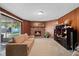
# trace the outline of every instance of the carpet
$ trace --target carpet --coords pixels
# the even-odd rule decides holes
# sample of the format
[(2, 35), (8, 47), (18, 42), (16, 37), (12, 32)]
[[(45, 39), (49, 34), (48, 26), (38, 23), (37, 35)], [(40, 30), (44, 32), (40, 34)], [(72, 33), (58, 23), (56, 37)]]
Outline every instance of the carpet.
[(66, 49), (58, 43), (52, 38), (35, 38), (35, 41), (33, 46), (30, 52), (29, 56), (71, 56), (73, 54), (68, 50)]

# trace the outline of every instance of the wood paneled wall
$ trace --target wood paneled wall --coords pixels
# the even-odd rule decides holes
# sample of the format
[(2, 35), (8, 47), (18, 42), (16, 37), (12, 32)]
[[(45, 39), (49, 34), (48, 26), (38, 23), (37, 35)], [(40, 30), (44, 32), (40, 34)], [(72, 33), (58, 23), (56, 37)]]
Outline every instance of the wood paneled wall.
[(67, 20), (69, 20), (69, 23), (68, 24), (72, 26), (74, 29), (75, 30), (77, 31), (77, 39), (79, 43), (79, 7), (69, 13), (58, 19), (58, 23), (61, 24), (65, 22)]
[(24, 20), (21, 24), (21, 32), (22, 34), (27, 33), (29, 35), (30, 35), (30, 31), (31, 27), (30, 22), (25, 20), (25, 22)]
[(69, 25), (71, 25), (76, 31), (77, 27), (77, 10), (78, 8), (74, 10), (69, 13), (58, 19), (58, 23), (60, 24), (66, 22), (64, 21), (69, 20)]
[(79, 43), (79, 7), (77, 10), (77, 37)]

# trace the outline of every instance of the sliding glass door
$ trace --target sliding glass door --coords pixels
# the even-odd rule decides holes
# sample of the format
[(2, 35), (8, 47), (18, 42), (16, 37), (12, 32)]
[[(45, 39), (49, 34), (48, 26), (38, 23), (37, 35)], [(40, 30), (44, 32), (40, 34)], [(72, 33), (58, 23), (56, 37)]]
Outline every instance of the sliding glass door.
[(4, 15), (1, 15), (0, 18), (1, 16), (0, 21), (0, 30), (1, 42), (8, 42), (11, 38), (16, 36), (20, 34), (21, 34), (21, 24), (18, 20), (17, 22), (16, 20), (11, 18)]

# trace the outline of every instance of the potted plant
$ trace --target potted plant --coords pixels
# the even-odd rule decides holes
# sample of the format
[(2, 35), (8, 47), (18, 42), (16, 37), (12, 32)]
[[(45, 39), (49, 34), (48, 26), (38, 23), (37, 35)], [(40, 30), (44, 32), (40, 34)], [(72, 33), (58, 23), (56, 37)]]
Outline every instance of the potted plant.
[(45, 36), (44, 34), (45, 38), (49, 38), (50, 37), (50, 33), (49, 32), (45, 32)]

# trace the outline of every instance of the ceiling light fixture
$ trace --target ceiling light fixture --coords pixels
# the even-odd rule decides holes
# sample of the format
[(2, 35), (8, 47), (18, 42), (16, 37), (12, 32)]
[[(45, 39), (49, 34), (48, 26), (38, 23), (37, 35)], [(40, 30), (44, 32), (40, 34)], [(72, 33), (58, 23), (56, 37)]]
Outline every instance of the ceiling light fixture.
[(39, 10), (38, 15), (43, 15), (44, 13), (44, 11), (40, 11)]

